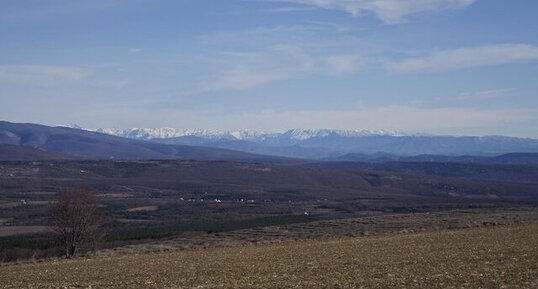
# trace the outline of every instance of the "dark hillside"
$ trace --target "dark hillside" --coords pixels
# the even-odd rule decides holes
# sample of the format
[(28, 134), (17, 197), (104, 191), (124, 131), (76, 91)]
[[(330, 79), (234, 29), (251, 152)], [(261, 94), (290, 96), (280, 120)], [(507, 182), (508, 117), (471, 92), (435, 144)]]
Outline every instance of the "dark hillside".
[[(61, 154), (69, 155), (73, 158), (86, 159), (108, 159), (139, 160), (158, 159), (156, 160), (179, 159), (212, 160), (227, 160), (253, 162), (296, 162), (291, 159), (259, 155), (217, 148), (161, 144), (129, 139), (81, 130), (62, 127), (51, 127), (33, 124), (18, 124), (0, 121), (0, 144), (16, 145), (35, 148), (45, 152), (56, 153), (59, 159), (64, 159)], [(9, 156), (0, 160), (24, 159), (31, 160), (33, 153), (26, 156), (20, 155), (25, 150), (19, 150), (17, 159)], [(56, 155), (50, 153), (50, 158)], [(33, 160), (41, 159), (39, 157)]]
[(73, 159), (75, 157), (59, 153), (51, 152), (44, 151), (45, 150), (27, 146), (11, 145), (0, 145), (0, 160), (11, 161), (25, 161), (58, 160), (62, 160)]
[(472, 180), (481, 180), (503, 182), (538, 183), (538, 164), (507, 164), (485, 163), (463, 162), (402, 162), (387, 162), (377, 163), (355, 162), (331, 162), (311, 164), (304, 165), (310, 167), (320, 167), (352, 171), (357, 171), (371, 170), (398, 173), (431, 175), (436, 176), (463, 179)]

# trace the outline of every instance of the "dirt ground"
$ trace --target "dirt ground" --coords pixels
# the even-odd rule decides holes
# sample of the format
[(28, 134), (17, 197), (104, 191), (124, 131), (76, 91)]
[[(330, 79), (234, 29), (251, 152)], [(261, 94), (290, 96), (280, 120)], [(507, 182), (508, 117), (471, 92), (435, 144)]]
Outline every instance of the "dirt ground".
[(44, 262), (33, 264), (9, 265), (0, 267), (0, 283), (2, 288), (232, 288), (236, 289), (245, 288), (538, 288), (538, 222), (526, 224), (480, 227), (405, 234), (373, 236), (311, 241), (286, 241), (279, 244), (249, 245), (153, 253), (117, 255)]

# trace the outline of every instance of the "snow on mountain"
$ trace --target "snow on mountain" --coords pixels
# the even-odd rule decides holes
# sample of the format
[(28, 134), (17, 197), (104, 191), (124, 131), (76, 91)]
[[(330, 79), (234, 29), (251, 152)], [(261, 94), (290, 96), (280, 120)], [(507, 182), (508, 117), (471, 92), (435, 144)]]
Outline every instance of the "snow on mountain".
[[(398, 155), (414, 155), (427, 154), (448, 155), (499, 154), (513, 152), (538, 152), (538, 140), (495, 136), (478, 137), (474, 136), (444, 136), (420, 134), (403, 134), (391, 131), (379, 130), (344, 130), (322, 129), (293, 129), (282, 132), (268, 133), (247, 130), (225, 131), (217, 131), (197, 129), (153, 128), (137, 128), (122, 130), (109, 128), (89, 130), (97, 132), (134, 139), (147, 140), (165, 144), (215, 147), (252, 153), (290, 157), (319, 159), (352, 153), (367, 154), (373, 154), (381, 152)], [(71, 127), (80, 129), (80, 126), (72, 125)]]
[(263, 137), (264, 133), (246, 130), (228, 131), (217, 131), (201, 129), (186, 129), (164, 128), (138, 128), (124, 129), (106, 128), (92, 129), (82, 128), (77, 125), (65, 125), (65, 127), (90, 131), (134, 139), (146, 140), (157, 139), (165, 139), (181, 137), (192, 136), (210, 139), (224, 139), (247, 140)]
[(403, 136), (403, 134), (392, 131), (384, 130), (345, 130), (323, 129), (291, 129), (283, 134), (293, 139), (300, 140), (305, 140), (317, 137), (339, 136), (342, 137), (354, 137), (371, 136), (382, 135), (399, 136)]
[(233, 137), (238, 140), (252, 140), (256, 139), (265, 138), (267, 135), (267, 133), (260, 132), (256, 131), (246, 130), (239, 130), (235, 131), (231, 131), (224, 133), (226, 134)]
[(162, 139), (179, 137), (186, 136), (201, 136), (214, 137), (215, 133), (211, 131), (205, 130), (195, 130), (191, 129), (185, 130), (180, 130), (172, 128), (136, 128), (132, 129), (123, 131), (124, 136), (130, 138), (149, 140), (150, 139)]
[(153, 128), (144, 128), (118, 129), (112, 128), (84, 129), (77, 125), (68, 125), (68, 127), (123, 137), (134, 139), (148, 140), (155, 139), (165, 139), (190, 136), (216, 140), (221, 139), (239, 140), (262, 141), (270, 139), (285, 139), (301, 141), (313, 138), (320, 138), (333, 136), (344, 137), (356, 137), (384, 135), (393, 136), (404, 136), (404, 134), (386, 130), (347, 130), (325, 129), (291, 129), (283, 132), (275, 133), (269, 133), (247, 130), (223, 131), (219, 131), (200, 129)]
[(220, 137), (220, 133), (207, 130), (188, 129), (162, 128), (136, 128), (121, 130), (110, 128), (100, 129), (94, 130), (97, 132), (119, 136), (134, 139), (150, 140), (153, 139), (163, 139), (180, 137), (187, 136), (196, 136), (200, 137), (211, 138)]
[(111, 128), (107, 128), (101, 129), (102, 128), (95, 130), (87, 129), (83, 129), (85, 130), (94, 131), (100, 133), (112, 135), (116, 135), (119, 136), (123, 134), (121, 130)]
[(371, 136), (380, 135), (403, 136), (403, 134), (391, 131), (383, 130), (345, 130), (323, 129), (293, 129), (279, 133), (269, 133), (247, 130), (223, 131), (217, 131), (201, 129), (186, 129), (164, 128), (133, 128), (124, 130), (112, 128), (86, 129), (76, 125), (66, 125), (66, 127), (91, 131), (112, 135), (136, 139), (148, 140), (153, 139), (163, 139), (189, 136), (193, 136), (210, 139), (224, 139), (247, 140), (262, 140), (270, 138), (277, 138), (282, 137), (297, 140), (306, 140), (311, 138), (332, 136), (349, 137)]

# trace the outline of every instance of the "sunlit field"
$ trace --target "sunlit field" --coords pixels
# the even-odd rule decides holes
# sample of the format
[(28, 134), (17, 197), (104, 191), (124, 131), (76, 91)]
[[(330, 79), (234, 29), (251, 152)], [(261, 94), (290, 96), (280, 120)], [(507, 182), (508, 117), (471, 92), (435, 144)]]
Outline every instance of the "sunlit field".
[(538, 288), (538, 223), (525, 225), (499, 226), (410, 234), (338, 239), (326, 241), (294, 241), (268, 245), (252, 245), (224, 248), (215, 248), (145, 254), (137, 254), (55, 261), (32, 264), (9, 265), (0, 267), (0, 277), (3, 288), (75, 288), (79, 287), (116, 288)]

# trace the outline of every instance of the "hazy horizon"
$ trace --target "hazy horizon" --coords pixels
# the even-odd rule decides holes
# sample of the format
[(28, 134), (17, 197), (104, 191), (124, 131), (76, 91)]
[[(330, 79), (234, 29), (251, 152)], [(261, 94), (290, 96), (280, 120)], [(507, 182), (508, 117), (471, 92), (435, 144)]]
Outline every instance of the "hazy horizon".
[(223, 133), (246, 132), (265, 134), (283, 134), (293, 130), (314, 131), (322, 131), (326, 130), (331, 131), (372, 133), (370, 134), (375, 135), (412, 136), (435, 136), (466, 137), (498, 137), (496, 136), (519, 138), (538, 139), (537, 137), (531, 137), (503, 134), (462, 134), (440, 133), (432, 133), (425, 131), (404, 131), (377, 129), (352, 129), (342, 129), (326, 127), (314, 128), (291, 127), (282, 129), (272, 130), (245, 129), (241, 128), (223, 129), (209, 129), (194, 127), (175, 127), (171, 126), (155, 127), (114, 127), (110, 126), (98, 127), (85, 127), (75, 123), (67, 124), (48, 124), (29, 122), (15, 122), (7, 120), (0, 120), (12, 123), (28, 124), (35, 125), (42, 125), (52, 127), (62, 127), (92, 131), (94, 132), (107, 133), (106, 130), (114, 130), (117, 132), (127, 132), (135, 130), (174, 130), (195, 133), (204, 132), (208, 134), (217, 133)]
[(538, 138), (538, 35), (537, 2), (528, 0), (514, 2), (499, 0), (437, 0), (427, 1), (333, 0), (321, 1), (309, 0), (149, 1), (145, 0), (83, 1), (52, 0), (42, 1), (0, 1), (0, 119), (12, 122), (36, 123), (53, 126), (75, 123), (85, 128), (155, 128), (166, 127), (186, 129), (280, 131), (295, 128), (313, 129), (380, 130), (447, 135), (499, 135)]

